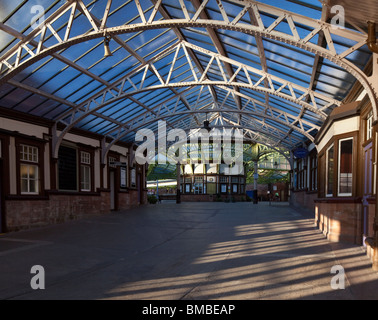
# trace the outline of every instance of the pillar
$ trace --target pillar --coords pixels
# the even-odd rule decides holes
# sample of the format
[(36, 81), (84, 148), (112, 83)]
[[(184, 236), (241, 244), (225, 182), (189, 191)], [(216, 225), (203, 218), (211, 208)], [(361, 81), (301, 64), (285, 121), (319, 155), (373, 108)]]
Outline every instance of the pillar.
[(181, 194), (180, 189), (181, 181), (180, 177), (181, 173), (180, 167), (180, 163), (178, 163), (176, 164), (176, 168), (177, 174), (176, 172), (177, 180), (176, 197), (176, 202), (177, 204), (181, 203)]

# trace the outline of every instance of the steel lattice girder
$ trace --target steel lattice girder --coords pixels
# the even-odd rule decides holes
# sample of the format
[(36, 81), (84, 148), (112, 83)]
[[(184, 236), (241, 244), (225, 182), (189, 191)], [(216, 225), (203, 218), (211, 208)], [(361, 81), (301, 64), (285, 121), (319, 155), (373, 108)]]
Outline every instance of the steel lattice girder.
[[(239, 87), (243, 87), (255, 91), (265, 92), (293, 102), (313, 112), (318, 115), (320, 120), (325, 120), (326, 114), (322, 111), (335, 105), (340, 105), (341, 102), (318, 93), (314, 91), (295, 84), (288, 81), (222, 56), (186, 42), (183, 42), (171, 47), (149, 61), (144, 65), (138, 67), (108, 87), (100, 91), (80, 104), (60, 116), (57, 120), (66, 125), (66, 127), (59, 138), (60, 139), (77, 123), (85, 117), (114, 102), (137, 94), (142, 92), (170, 87), (215, 86), (228, 90), (226, 86)], [(193, 76), (192, 81), (175, 81), (172, 78), (172, 71), (175, 65), (176, 59), (180, 50), (184, 50), (184, 54)], [(222, 66), (222, 62), (226, 62), (235, 67), (236, 71), (229, 77), (223, 71), (222, 73), (223, 81), (214, 81), (206, 80), (208, 71), (213, 62), (222, 71)], [(199, 51), (209, 56), (210, 60), (202, 74), (195, 70), (186, 49), (187, 47), (193, 50)], [(157, 68), (153, 65), (169, 54), (174, 52), (174, 57), (169, 73), (165, 81), (159, 74)], [(144, 81), (149, 76), (155, 76), (160, 84), (153, 86), (144, 86)], [(300, 123), (301, 127), (302, 120), (298, 117), (294, 117), (280, 110), (273, 110), (286, 119), (291, 118)], [(248, 102), (256, 103), (260, 103), (234, 90), (233, 95), (246, 97)], [(143, 74), (139, 83), (132, 83), (133, 76)], [(244, 75), (246, 82), (235, 81), (238, 75)], [(325, 106), (318, 106), (316, 99), (326, 102)], [(271, 86), (267, 88), (264, 83), (266, 79)], [(264, 108), (268, 109), (272, 112), (272, 107), (265, 105)], [(241, 109), (234, 109), (235, 113), (244, 109), (241, 105)], [(253, 76), (258, 79), (253, 83), (251, 79)], [(264, 113), (264, 117), (269, 117), (269, 112)], [(151, 112), (156, 113), (156, 110), (149, 110), (145, 113)], [(195, 109), (190, 108), (191, 113), (195, 113)], [(311, 135), (306, 137), (312, 139)], [(307, 102), (308, 98), (312, 103)]]
[[(145, 17), (138, 6), (143, 23), (126, 25), (106, 29), (104, 24), (98, 25), (81, 0), (66, 3), (52, 15), (45, 20), (43, 26), (37, 28), (1, 57), (0, 66), (8, 70), (2, 76), (1, 81), (6, 81), (13, 75), (43, 57), (72, 45), (92, 39), (102, 37), (106, 34), (113, 37), (118, 34), (158, 28), (193, 27), (206, 27), (233, 30), (277, 40), (293, 45), (318, 54), (344, 68), (358, 79), (369, 92), (370, 86), (367, 78), (361, 71), (345, 58), (366, 43), (367, 35), (341, 28), (334, 28), (329, 24), (255, 1), (230, 1), (240, 6), (240, 13), (230, 22), (221, 1), (217, 1), (224, 20), (201, 19), (200, 14), (206, 7), (207, 1), (203, 2), (194, 15), (190, 15), (184, 5), (182, 9), (186, 13), (186, 19), (154, 20), (157, 12), (164, 1), (157, 1), (154, 9), (149, 17)], [(88, 20), (94, 31), (70, 38), (70, 31), (75, 20), (70, 18), (67, 22), (65, 35), (62, 39), (51, 24), (70, 9), (72, 18), (78, 9)], [(333, 44), (333, 36), (336, 36), (351, 40), (356, 43), (343, 52), (337, 53)], [(250, 8), (254, 12), (258, 25), (242, 24), (241, 19)], [(324, 48), (309, 41), (320, 32), (324, 32), (328, 48)], [(263, 24), (260, 13), (268, 13), (278, 17), (267, 29)], [(58, 42), (50, 47), (44, 48), (46, 30), (50, 30)], [(313, 30), (305, 36), (300, 36), (296, 30), (295, 23), (303, 25)], [(282, 21), (287, 21), (291, 32), (285, 33), (274, 30)], [(103, 20), (106, 20), (108, 11), (105, 10)]]
[[(194, 14), (188, 11), (184, 2), (180, 1), (186, 19), (174, 19), (156, 20), (156, 13), (163, 9), (164, 1), (154, 1), (155, 5), (150, 16), (146, 17), (138, 1), (135, 2), (143, 23), (125, 25), (106, 29), (106, 22), (109, 12), (109, 0), (100, 25), (80, 0), (65, 3), (49, 17), (44, 21), (43, 25), (21, 39), (19, 43), (4, 54), (0, 59), (0, 68), (2, 75), (0, 83), (3, 83), (28, 66), (48, 55), (54, 55), (57, 51), (88, 40), (102, 37), (106, 34), (114, 38), (119, 34), (152, 29), (188, 27), (203, 27), (239, 31), (256, 36), (260, 36), (280, 41), (307, 50), (327, 59), (342, 67), (354, 76), (363, 85), (369, 96), (373, 106), (374, 117), (376, 118), (376, 96), (369, 79), (361, 70), (345, 58), (366, 43), (366, 35), (346, 29), (335, 29), (329, 24), (303, 16), (254, 1), (229, 1), (241, 7), (239, 12), (231, 21), (223, 6), (223, 1), (218, 0), (217, 4), (224, 20), (204, 19), (202, 14), (209, 1), (204, 1)], [(239, 87), (245, 86), (249, 88), (277, 95), (284, 98), (283, 88), (288, 88), (292, 94), (285, 96), (293, 101), (302, 104), (305, 97), (311, 96), (313, 105), (307, 104), (309, 109), (315, 105), (311, 90), (307, 90), (300, 96), (296, 95), (291, 84), (287, 82), (277, 89), (272, 83), (272, 76), (260, 70), (246, 71), (247, 66), (241, 66), (225, 57), (208, 52), (201, 48), (183, 42), (179, 45), (184, 49), (198, 50), (210, 56), (212, 60), (221, 65), (220, 61), (233, 64), (237, 71), (232, 75), (225, 76), (223, 82), (217, 82), (205, 80), (206, 70), (194, 81), (183, 84), (181, 86), (196, 85), (215, 85)], [(80, 14), (86, 17), (94, 30), (79, 36), (71, 37), (70, 32), (74, 23), (74, 14)], [(71, 114), (73, 121), (68, 123), (67, 128), (74, 124), (78, 113), (82, 115), (83, 109), (93, 114), (99, 109), (96, 100), (91, 100), (97, 106), (90, 109), (90, 105), (73, 107)], [(53, 26), (53, 22), (70, 10), (70, 14), (65, 27), (64, 37), (61, 38)], [(249, 82), (248, 72), (260, 71), (260, 80), (253, 84), (252, 81), (247, 84), (233, 81), (239, 73), (244, 73)], [(337, 52), (333, 44), (333, 37), (340, 37), (350, 40), (355, 43), (343, 52)], [(317, 44), (311, 43), (310, 40), (320, 33), (324, 33), (328, 48), (324, 48)], [(136, 89), (134, 93), (158, 88), (164, 86), (174, 88), (180, 84), (161, 80), (161, 85), (156, 87), (142, 88)], [(262, 13), (268, 13), (278, 18), (268, 27), (264, 26), (261, 19)], [(256, 21), (254, 25), (243, 23), (242, 19), (245, 13), (252, 10)], [(55, 44), (45, 48), (46, 32), (50, 32), (56, 40)], [(306, 35), (299, 35), (296, 29), (296, 24), (304, 25), (311, 31)], [(276, 31), (275, 28), (284, 21), (289, 25), (289, 31), (285, 33)], [(115, 97), (118, 93), (110, 90), (113, 86), (107, 86), (106, 91)], [(0, 28), (6, 32), (11, 32), (2, 24)], [(143, 68), (148, 65), (148, 69), (154, 65), (150, 63), (140, 66)], [(270, 81), (270, 87), (259, 85)], [(300, 119), (295, 120), (303, 128)], [(281, 115), (288, 116), (281, 111)], [(197, 77), (194, 71), (193, 78)], [(157, 71), (154, 75), (159, 76)], [(320, 110), (312, 109), (317, 112)]]
[[(129, 133), (137, 130), (149, 124), (157, 122), (158, 120), (162, 120), (173, 116), (184, 115), (189, 115), (195, 113), (210, 113), (208, 112), (222, 113), (227, 112), (225, 113), (235, 112), (235, 109), (230, 108), (226, 108), (218, 109), (212, 108), (214, 109), (204, 109), (193, 111), (185, 111), (179, 112), (173, 111), (157, 117), (153, 113), (143, 115), (143, 117), (139, 117), (130, 122), (126, 125), (122, 127), (115, 129), (116, 134), (113, 139), (115, 139), (109, 144), (113, 144), (121, 138)], [(310, 140), (313, 141), (314, 138), (302, 128), (302, 129), (294, 125), (289, 125), (285, 122), (279, 119), (280, 118), (275, 118), (275, 122), (283, 124), (294, 130), (298, 131), (304, 135)], [(248, 115), (258, 115), (262, 117), (267, 117), (261, 112), (257, 113), (257, 112), (245, 110), (240, 110), (238, 113)], [(265, 133), (270, 133), (265, 131)]]
[[(80, 113), (84, 110), (88, 112), (94, 111), (99, 109), (118, 100), (149, 90), (155, 90), (167, 87), (180, 87), (204, 85), (215, 86), (213, 85), (240, 87), (247, 88), (251, 90), (263, 92), (280, 97), (298, 104), (315, 113), (323, 120), (327, 117), (324, 110), (331, 107), (340, 105), (341, 102), (278, 77), (238, 62), (185, 42), (179, 44), (155, 58), (144, 65), (138, 67), (108, 87), (100, 91), (87, 99), (76, 107), (60, 116), (56, 121), (62, 121), (66, 118), (76, 119), (75, 113)], [(177, 53), (182, 47), (185, 50), (186, 47), (199, 51), (209, 56), (210, 60), (203, 73), (198, 75), (192, 64), (190, 57), (186, 53), (185, 56), (193, 75), (192, 81), (174, 81), (171, 77), (172, 71), (176, 61)], [(175, 57), (172, 63), (170, 72), (165, 82), (158, 72), (154, 64), (174, 50), (175, 50)], [(222, 71), (223, 81), (212, 81), (206, 79), (208, 69), (212, 66), (213, 62)], [(229, 78), (223, 71), (221, 62), (226, 62), (235, 67), (236, 71)], [(154, 75), (160, 83), (154, 86), (144, 86), (145, 77)], [(139, 83), (135, 84), (132, 80), (133, 75), (143, 74), (142, 79)], [(245, 82), (241, 82), (234, 79), (240, 74), (248, 80)], [(317, 106), (316, 98), (325, 102), (325, 106)], [(253, 83), (251, 79), (253, 76), (259, 79)], [(264, 84), (264, 80), (269, 82), (269, 89)], [(72, 125), (75, 120), (71, 120), (67, 125)], [(312, 103), (307, 102), (308, 97)], [(284, 90), (291, 92), (286, 94)]]

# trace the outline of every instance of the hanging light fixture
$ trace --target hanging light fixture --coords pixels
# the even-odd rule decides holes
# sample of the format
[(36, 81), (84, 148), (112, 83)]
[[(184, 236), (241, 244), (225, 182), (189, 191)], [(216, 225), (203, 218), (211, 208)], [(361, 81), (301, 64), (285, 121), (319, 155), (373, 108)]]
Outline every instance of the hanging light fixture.
[(203, 128), (207, 130), (208, 132), (211, 131), (210, 124), (210, 123), (207, 118), (207, 112), (206, 114), (206, 121), (205, 119)]
[(112, 56), (112, 54), (110, 48), (109, 49), (110, 36), (105, 35), (104, 40), (104, 58), (111, 56)]

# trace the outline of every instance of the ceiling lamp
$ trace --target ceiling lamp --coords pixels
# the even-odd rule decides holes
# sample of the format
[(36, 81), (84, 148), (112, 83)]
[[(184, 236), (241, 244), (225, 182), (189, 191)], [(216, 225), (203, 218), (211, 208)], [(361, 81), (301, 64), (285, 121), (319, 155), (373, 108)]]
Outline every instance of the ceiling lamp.
[(204, 122), (203, 128), (209, 132), (211, 131), (210, 124), (210, 123), (207, 119), (207, 112), (206, 114), (206, 120)]
[(104, 58), (111, 56), (112, 56), (112, 54), (110, 48), (109, 49), (110, 36), (106, 36), (105, 34), (104, 41)]

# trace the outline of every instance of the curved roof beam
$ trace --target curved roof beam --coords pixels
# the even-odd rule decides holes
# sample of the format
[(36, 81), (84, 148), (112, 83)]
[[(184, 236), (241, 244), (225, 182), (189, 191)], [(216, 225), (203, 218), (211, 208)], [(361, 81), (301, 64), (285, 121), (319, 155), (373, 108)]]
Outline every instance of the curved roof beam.
[[(115, 133), (117, 141), (124, 136), (119, 134), (126, 128), (131, 128), (137, 123), (145, 123), (149, 118), (153, 121), (164, 118), (181, 114), (190, 114), (214, 112), (224, 112), (258, 116), (264, 119), (270, 119), (302, 134), (312, 141), (314, 137), (309, 133), (314, 130), (318, 130), (320, 127), (312, 123), (273, 107), (263, 105), (258, 101), (246, 95), (227, 87), (228, 83), (216, 83), (220, 89), (227, 91), (242, 98), (246, 99), (246, 103), (242, 109), (237, 109), (223, 105), (219, 106), (216, 102), (216, 109), (200, 109), (194, 108), (182, 112), (177, 112), (178, 102), (182, 99), (181, 95), (174, 96), (158, 106), (151, 108), (146, 112), (131, 119), (123, 125), (117, 127), (106, 133), (109, 136)], [(56, 155), (59, 146), (65, 134), (76, 124), (90, 114), (94, 114), (105, 105), (126, 97), (132, 98), (133, 92), (128, 92), (120, 97), (117, 97), (115, 93), (108, 89), (100, 93), (98, 99), (104, 100), (107, 95), (112, 98), (106, 103), (102, 103), (92, 97), (88, 103), (84, 103), (71, 111), (61, 116), (60, 121), (66, 125), (63, 131), (58, 134), (54, 135), (52, 153)], [(203, 85), (206, 83), (201, 83), (193, 82), (192, 84), (188, 83), (178, 83), (177, 86)], [(172, 99), (177, 99), (174, 107), (168, 108), (165, 104)], [(160, 85), (156, 87), (149, 87), (148, 90), (156, 89), (158, 87), (164, 88), (168, 85)], [(122, 82), (121, 87), (125, 87), (125, 78)], [(262, 111), (256, 107), (260, 105), (264, 111)], [(311, 127), (305, 131), (304, 126)], [(63, 120), (69, 118), (68, 123)]]
[[(217, 28), (237, 31), (277, 40), (309, 51), (318, 54), (344, 68), (358, 80), (366, 90), (373, 105), (374, 118), (377, 119), (377, 102), (371, 81), (361, 70), (345, 58), (366, 43), (367, 36), (360, 33), (345, 29), (337, 29), (326, 23), (254, 1), (244, 1), (230, 0), (239, 6), (240, 11), (231, 22), (220, 0), (216, 2), (224, 20), (201, 19), (201, 12), (206, 9), (208, 1), (204, 1), (193, 15), (186, 8), (182, 8), (188, 17), (183, 19), (155, 20), (157, 11), (164, 6), (163, 1), (157, 1), (151, 14), (148, 18), (141, 10), (142, 23), (126, 25), (110, 28), (106, 28), (103, 24), (99, 26), (94, 20), (81, 0), (77, 0), (68, 5), (68, 2), (46, 19), (41, 27), (34, 30), (15, 46), (9, 50), (0, 59), (0, 70), (4, 70), (0, 83), (3, 83), (23, 69), (42, 58), (74, 44), (100, 37), (106, 34), (114, 37), (118, 34), (158, 28), (200, 27)], [(68, 19), (63, 40), (53, 28), (52, 23), (71, 9), (71, 16), (78, 11), (87, 18), (94, 30), (75, 37), (70, 37), (70, 31), (75, 19)], [(337, 53), (333, 44), (335, 36), (351, 40), (356, 43), (343, 52)], [(328, 47), (327, 49), (309, 41), (318, 33), (324, 33)], [(248, 10), (253, 10), (258, 25), (243, 23), (242, 18)], [(261, 16), (264, 12), (278, 17), (268, 28), (263, 25)], [(44, 47), (45, 35), (48, 28), (53, 34), (57, 43), (46, 48)], [(307, 26), (311, 30), (306, 36), (298, 34), (295, 23)], [(286, 33), (276, 31), (275, 28), (283, 21), (287, 21), (290, 31)], [(30, 41), (35, 41), (39, 44), (35, 48)], [(103, 19), (108, 17), (105, 11)]]
[[(141, 118), (137, 118), (136, 120), (129, 124), (118, 128), (114, 130), (115, 136), (110, 136), (114, 139), (107, 145), (107, 150), (110, 150), (111, 146), (116, 142), (126, 135), (143, 127), (149, 124), (171, 117), (181, 115), (186, 115), (202, 113), (216, 112), (220, 113), (233, 111), (235, 110), (229, 109), (217, 109), (205, 109), (197, 110), (166, 113), (157, 117), (153, 114), (145, 115)], [(315, 138), (312, 136), (302, 128), (298, 128), (297, 126), (289, 124), (284, 121), (279, 119), (275, 119), (275, 121), (291, 128), (299, 132), (305, 136), (311, 141)], [(243, 110), (237, 111), (242, 114), (263, 116), (265, 119), (267, 116), (253, 111)], [(106, 136), (110, 137), (109, 132)], [(177, 122), (181, 121), (183, 119), (179, 119)], [(266, 135), (267, 133), (265, 130), (264, 132)], [(170, 124), (174, 124), (171, 121)]]
[[(266, 136), (261, 136), (260, 131), (255, 129), (236, 126), (235, 125), (225, 126), (222, 125), (218, 126), (216, 125), (211, 127), (216, 129), (221, 128), (234, 129), (232, 128), (239, 129), (244, 129), (243, 136), (243, 141), (251, 142), (256, 143), (263, 145), (268, 148), (272, 149), (283, 155), (291, 165), (291, 160), (285, 152), (289, 152), (291, 151), (290, 147), (283, 146), (279, 147), (276, 146), (276, 141), (271, 139), (274, 139), (275, 137), (270, 138)], [(187, 135), (191, 130), (200, 129), (193, 127), (190, 127), (183, 129)], [(176, 142), (171, 142), (167, 141), (167, 149)], [(261, 132), (264, 133), (266, 132)]]
[[(251, 141), (256, 142), (263, 141), (271, 147), (278, 149), (276, 142), (276, 136), (272, 134), (268, 134), (267, 132), (263, 130), (258, 128), (254, 128), (253, 126), (243, 126), (237, 125), (230, 124), (226, 125), (211, 125), (211, 129), (235, 129), (244, 130), (243, 134), (243, 138), (246, 141)], [(188, 133), (196, 133), (195, 131), (202, 129), (194, 126), (189, 126), (181, 129)], [(290, 151), (292, 145), (288, 144), (281, 147), (287, 151)], [(175, 142), (167, 142), (167, 146), (172, 144)], [(190, 139), (190, 136), (187, 137)]]
[[(83, 102), (60, 116), (56, 121), (60, 121), (69, 116), (72, 116), (82, 108), (91, 113), (91, 104), (95, 104), (95, 108), (99, 109), (103, 106), (132, 95), (151, 89), (159, 89), (165, 87), (179, 87), (197, 85), (227, 85), (237, 87), (245, 87), (257, 91), (268, 93), (296, 103), (317, 114), (324, 120), (327, 117), (323, 110), (334, 105), (340, 105), (340, 102), (336, 100), (303, 87), (265, 72), (214, 53), (197, 46), (192, 45), (186, 42), (183, 42), (169, 48), (140, 66), (137, 67), (126, 75), (114, 82), (109, 86), (88, 98)], [(174, 65), (179, 51), (184, 50), (189, 67), (191, 63), (190, 57), (186, 53), (186, 48), (202, 52), (209, 56), (210, 60), (205, 70), (199, 76), (195, 75), (195, 70), (191, 67), (193, 75), (191, 81), (181, 82), (183, 81), (176, 82), (171, 78)], [(208, 79), (207, 74), (209, 68), (213, 63), (221, 69), (221, 62), (225, 62), (235, 67), (236, 71), (228, 77), (224, 75), (224, 81), (212, 81)], [(167, 76), (167, 80), (163, 79), (161, 75), (156, 75), (158, 69), (153, 65), (157, 62), (175, 50), (175, 57), (173, 60), (171, 70)], [(153, 76), (159, 84), (154, 87), (145, 86), (144, 82), (136, 83), (132, 81), (133, 76), (143, 73), (143, 79), (149, 76)], [(318, 107), (315, 98), (323, 100), (327, 103), (324, 107)], [(239, 74), (247, 79), (247, 82), (239, 82), (235, 79)], [(267, 81), (271, 84), (268, 89), (262, 82)], [(259, 81), (252, 82), (251, 76), (257, 77)], [(282, 92), (285, 90), (291, 93)], [(274, 81), (276, 86), (272, 85)]]
[[(249, 142), (258, 143), (266, 146), (275, 150), (280, 153), (284, 155), (290, 163), (290, 159), (284, 153), (284, 151), (290, 151), (291, 146), (286, 146), (284, 145), (280, 147), (276, 147), (276, 137), (269, 135), (264, 131), (257, 129), (253, 128), (243, 127), (232, 125), (225, 126), (223, 125), (213, 125), (210, 127), (217, 129), (244, 129), (243, 136), (243, 140)], [(116, 141), (114, 140), (107, 144), (103, 141), (102, 162), (106, 164), (106, 156)], [(187, 135), (192, 130), (200, 129), (197, 127), (190, 126), (182, 129)], [(174, 142), (168, 142), (167, 140), (166, 145), (168, 149)]]
[[(211, 128), (223, 128), (244, 129), (249, 132), (254, 134), (255, 136), (259, 135), (262, 139), (269, 139), (269, 146), (277, 146), (277, 139), (285, 135), (285, 132), (256, 119), (246, 115), (250, 121), (239, 124), (231, 119), (225, 117), (225, 112), (221, 116), (216, 118), (214, 123), (209, 124)], [(286, 140), (284, 143), (286, 149), (292, 148), (303, 142), (297, 138), (292, 138), (291, 141)], [(185, 130), (190, 129), (195, 129), (200, 130), (199, 126), (193, 126), (192, 121), (188, 124), (184, 124), (181, 128)], [(179, 123), (183, 121), (183, 119), (178, 119), (173, 123)], [(239, 121), (240, 118), (236, 119)]]
[[(111, 86), (104, 89), (93, 95), (80, 104), (68, 111), (64, 113), (56, 120), (63, 123), (67, 126), (61, 134), (62, 136), (66, 133), (81, 120), (105, 106), (117, 101), (146, 91), (167, 88), (202, 86), (218, 86), (223, 88), (227, 88), (227, 86), (247, 88), (254, 91), (264, 92), (293, 102), (317, 114), (321, 120), (325, 120), (326, 116), (323, 110), (335, 105), (342, 104), (336, 100), (280, 78), (238, 62), (234, 60), (220, 55), (184, 41), (172, 47), (145, 63), (145, 65), (139, 66), (120, 79), (114, 82)], [(179, 50), (183, 51), (191, 70), (193, 76), (191, 81), (175, 81), (172, 78), (172, 72)], [(229, 77), (223, 73), (223, 81), (212, 81), (208, 79), (207, 73), (211, 65), (214, 63), (222, 70), (222, 62), (235, 66), (236, 71)], [(187, 52), (186, 47), (194, 51), (199, 51), (209, 56), (209, 61), (207, 66), (203, 72), (197, 75), (198, 71), (193, 68), (190, 57)], [(166, 80), (159, 75), (156, 75), (158, 69), (153, 65), (172, 52), (176, 53)], [(154, 76), (159, 84), (151, 86), (145, 85), (144, 79), (150, 76)], [(135, 83), (132, 80), (133, 76), (143, 74), (142, 81)], [(317, 105), (316, 99), (320, 99), (326, 102), (326, 105), (321, 107)], [(236, 77), (241, 75), (247, 79), (246, 82), (237, 81)], [(238, 91), (234, 89), (233, 96), (246, 97)], [(270, 84), (270, 88), (267, 88), (264, 83), (266, 79)], [(258, 80), (253, 83), (251, 79), (252, 76), (257, 77)], [(279, 110), (275, 110), (278, 112), (286, 117), (286, 113)], [(263, 107), (269, 109), (268, 105)], [(236, 108), (234, 112), (239, 112)], [(286, 94), (284, 91), (291, 92)], [(68, 118), (68, 122), (64, 121)]]
[[(233, 94), (245, 99), (246, 103), (241, 110), (231, 107), (226, 104), (219, 105), (217, 102), (212, 107), (198, 108), (194, 108), (190, 110), (185, 113), (217, 113), (215, 112), (224, 113), (239, 113), (247, 115), (253, 115), (261, 117), (264, 119), (270, 119), (296, 130), (305, 135), (310, 139), (314, 138), (308, 133), (321, 127), (312, 123), (273, 107), (262, 105), (264, 110), (259, 109), (258, 107), (262, 103), (247, 95), (246, 95), (224, 86), (219, 86), (219, 88)], [(122, 126), (107, 132), (108, 135), (119, 132), (128, 127), (152, 117), (159, 118), (162, 116), (173, 116), (179, 114), (176, 108), (177, 108), (178, 97), (173, 97), (152, 109), (150, 113), (144, 113), (131, 119)], [(166, 103), (171, 100), (177, 98), (176, 104), (172, 107), (167, 107)], [(308, 125), (310, 128), (307, 133), (303, 128)], [(294, 126), (293, 123), (298, 123), (300, 128)]]

